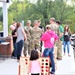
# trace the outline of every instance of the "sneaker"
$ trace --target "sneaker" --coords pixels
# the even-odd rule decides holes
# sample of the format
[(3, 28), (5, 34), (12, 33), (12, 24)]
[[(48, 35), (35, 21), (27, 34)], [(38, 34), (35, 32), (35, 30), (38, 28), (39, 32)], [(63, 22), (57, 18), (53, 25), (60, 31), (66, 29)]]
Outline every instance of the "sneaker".
[(62, 58), (57, 58), (57, 60), (62, 60)]
[(11, 59), (14, 59), (14, 56), (12, 56)]
[(65, 52), (64, 55), (62, 56), (65, 56)]
[(14, 59), (17, 59), (17, 57), (14, 57)]
[(72, 56), (68, 54), (69, 58), (70, 57)]
[(55, 72), (50, 72), (50, 74), (55, 75)]
[(20, 60), (17, 60), (17, 62), (20, 62)]

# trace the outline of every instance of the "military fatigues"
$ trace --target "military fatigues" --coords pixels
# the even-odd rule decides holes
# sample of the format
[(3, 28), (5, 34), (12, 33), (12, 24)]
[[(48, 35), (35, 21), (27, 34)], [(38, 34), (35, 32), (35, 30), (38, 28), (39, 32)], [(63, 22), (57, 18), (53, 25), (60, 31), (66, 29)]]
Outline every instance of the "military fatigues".
[[(64, 28), (60, 25), (59, 24), (60, 35), (59, 33), (59, 38), (60, 38), (56, 45), (57, 47), (57, 56), (58, 60), (62, 59), (62, 42), (63, 38), (62, 38), (64, 30)], [(62, 39), (62, 40), (61, 41), (61, 39)]]
[(60, 60), (62, 59), (62, 42), (60, 40), (56, 42), (57, 52), (57, 59)]
[(31, 50), (37, 49), (40, 50), (40, 37), (42, 33), (42, 29), (41, 29), (38, 27), (34, 27), (30, 30), (31, 40)]
[[(59, 36), (60, 32), (58, 25), (54, 24), (49, 24), (51, 25), (51, 29)], [(57, 44), (58, 46), (57, 42), (58, 44), (58, 39), (55, 43), (54, 52), (54, 57), (56, 67), (57, 65), (57, 53), (58, 49)], [(57, 48), (56, 49), (56, 47), (57, 47)]]
[(31, 42), (31, 36), (29, 32), (30, 28), (31, 29), (33, 28), (30, 26), (25, 26), (24, 28), (27, 35), (27, 41), (24, 42), (24, 54), (26, 57), (28, 51), (29, 56), (30, 54)]

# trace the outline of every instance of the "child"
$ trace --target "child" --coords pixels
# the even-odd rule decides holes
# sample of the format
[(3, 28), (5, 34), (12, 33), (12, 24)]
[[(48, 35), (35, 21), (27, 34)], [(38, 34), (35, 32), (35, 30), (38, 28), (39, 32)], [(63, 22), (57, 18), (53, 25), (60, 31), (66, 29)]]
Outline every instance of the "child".
[(31, 75), (40, 75), (41, 71), (40, 61), (38, 60), (39, 58), (38, 51), (36, 50), (32, 50), (31, 52), (29, 65), (28, 73), (31, 73)]
[(49, 56), (52, 64), (52, 68), (50, 73), (53, 74), (55, 74), (55, 66), (53, 53), (54, 49), (54, 43), (56, 39), (57, 41), (58, 37), (51, 29), (51, 26), (49, 25), (47, 25), (46, 28), (45, 34), (44, 32), (43, 34), (40, 39), (42, 39), (40, 40), (44, 42), (44, 49), (45, 47), (43, 54), (44, 57), (48, 57)]

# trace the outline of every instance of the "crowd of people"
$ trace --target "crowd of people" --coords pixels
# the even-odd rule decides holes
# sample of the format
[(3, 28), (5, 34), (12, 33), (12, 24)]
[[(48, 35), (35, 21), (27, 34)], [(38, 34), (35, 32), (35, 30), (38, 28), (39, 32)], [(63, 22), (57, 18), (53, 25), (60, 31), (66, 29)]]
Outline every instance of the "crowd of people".
[[(70, 58), (70, 47), (69, 49), (71, 32), (69, 26), (70, 25), (65, 25), (65, 27), (62, 26), (59, 20), (55, 20), (55, 18), (50, 18), (49, 23), (51, 24), (46, 25), (45, 28), (41, 26), (41, 21), (39, 20), (35, 20), (33, 24), (33, 26), (31, 26), (31, 20), (28, 20), (25, 26), (23, 28), (22, 25), (20, 22), (13, 22), (12, 26), (11, 24), (10, 27), (11, 31), (12, 31), (11, 35), (13, 39), (14, 54), (14, 58), (17, 58), (18, 63), (19, 62), (21, 54), (23, 53), (25, 57), (28, 55), (30, 56), (30, 66), (31, 64), (33, 65), (29, 67), (29, 71), (31, 74), (32, 75), (40, 75), (41, 70), (39, 65), (40, 65), (38, 60), (40, 56), (47, 57), (49, 57), (50, 58), (52, 67), (50, 72), (51, 74), (55, 74), (55, 72), (57, 64), (57, 60), (62, 60), (62, 43), (64, 47), (63, 48), (64, 56), (66, 53), (65, 54), (66, 50), (66, 44), (67, 46), (68, 55)], [(42, 47), (44, 44), (44, 50), (42, 54)], [(33, 66), (37, 65), (37, 68)]]

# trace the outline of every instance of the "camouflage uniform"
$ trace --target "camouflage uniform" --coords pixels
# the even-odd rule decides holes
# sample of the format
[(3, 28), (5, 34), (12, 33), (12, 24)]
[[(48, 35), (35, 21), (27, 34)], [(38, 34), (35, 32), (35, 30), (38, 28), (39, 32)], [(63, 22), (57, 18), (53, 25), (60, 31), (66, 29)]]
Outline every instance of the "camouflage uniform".
[(60, 60), (62, 59), (62, 40), (61, 42), (60, 40), (56, 42), (57, 52), (57, 59)]
[[(57, 45), (58, 41), (58, 39), (55, 43), (54, 50), (54, 55), (55, 65), (57, 69), (57, 53), (58, 49), (57, 51), (58, 47), (58, 43)], [(49, 24), (51, 25), (51, 29), (59, 36), (60, 32), (58, 25), (54, 24)]]
[(30, 54), (30, 50), (31, 42), (31, 37), (29, 31), (29, 30), (33, 28), (30, 26), (25, 26), (25, 28), (24, 28), (27, 35), (27, 41), (24, 42), (24, 54), (26, 57), (28, 51), (28, 54)]
[(30, 31), (31, 39), (31, 50), (37, 49), (40, 50), (40, 37), (42, 33), (42, 28), (41, 30), (38, 26), (34, 26)]
[(58, 26), (55, 24), (49, 24), (51, 25), (51, 29), (59, 36), (60, 33), (59, 26)]
[[(58, 59), (62, 59), (62, 44), (61, 40), (57, 41), (56, 40), (55, 44), (57, 48), (57, 57)], [(59, 36), (61, 36), (61, 33), (58, 25), (50, 25), (52, 26), (52, 30), (56, 32), (55, 33)]]
[[(62, 59), (62, 44), (63, 38), (64, 28), (60, 25), (58, 25), (59, 27), (60, 32), (59, 37), (60, 38), (58, 42), (57, 43), (57, 56), (58, 60)], [(59, 45), (58, 46), (58, 44), (59, 44)]]
[[(57, 43), (57, 59), (60, 60), (62, 59), (62, 44), (63, 38), (64, 28), (60, 25), (60, 21), (58, 20), (57, 19), (56, 23), (59, 27), (60, 32), (59, 37), (60, 38), (58, 42)], [(59, 45), (58, 46), (58, 44), (59, 44)]]

